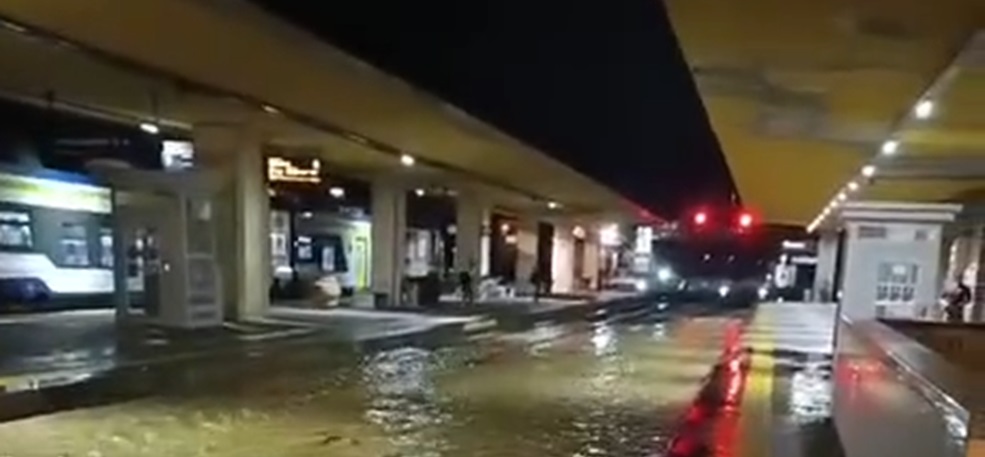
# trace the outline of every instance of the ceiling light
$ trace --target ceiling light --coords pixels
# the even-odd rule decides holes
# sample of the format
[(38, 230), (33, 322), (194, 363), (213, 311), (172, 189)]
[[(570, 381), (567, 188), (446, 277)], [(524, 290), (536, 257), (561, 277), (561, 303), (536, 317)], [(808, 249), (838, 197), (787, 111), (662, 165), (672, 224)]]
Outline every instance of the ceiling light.
[(411, 167), (415, 165), (416, 161), (416, 159), (412, 156), (408, 154), (403, 154), (400, 156), (400, 160), (401, 164), (407, 167)]
[(838, 200), (843, 202), (844, 201), (847, 199), (847, 196), (845, 192), (840, 192), (837, 196), (837, 198)]
[(859, 189), (859, 185), (858, 183), (854, 181), (850, 181), (849, 183), (848, 181), (847, 187), (848, 191), (853, 192), (857, 191)]
[(276, 108), (270, 105), (268, 105), (264, 104), (263, 106), (262, 104), (262, 108), (266, 113), (271, 114), (279, 114), (280, 111)]
[(876, 167), (873, 165), (865, 165), (861, 170), (861, 174), (866, 177), (868, 178), (874, 176), (876, 172)]
[(926, 119), (930, 117), (933, 113), (934, 109), (934, 102), (930, 100), (922, 100), (916, 105), (915, 110), (915, 114), (918, 119)]
[(342, 198), (345, 196), (345, 192), (344, 188), (336, 186), (329, 188), (329, 193), (332, 197), (337, 198)]
[(416, 188), (414, 192), (416, 196), (421, 197), (423, 197), (426, 193), (426, 191), (422, 188)]
[(561, 207), (560, 203), (554, 201), (550, 201), (547, 203), (547, 207), (552, 210), (557, 209)]
[(140, 129), (145, 132), (149, 134), (155, 135), (161, 132), (157, 124), (146, 122), (140, 124)]
[(899, 146), (899, 142), (896, 140), (889, 140), (884, 142), (881, 148), (882, 154), (886, 155), (890, 155), (895, 154), (898, 150)]

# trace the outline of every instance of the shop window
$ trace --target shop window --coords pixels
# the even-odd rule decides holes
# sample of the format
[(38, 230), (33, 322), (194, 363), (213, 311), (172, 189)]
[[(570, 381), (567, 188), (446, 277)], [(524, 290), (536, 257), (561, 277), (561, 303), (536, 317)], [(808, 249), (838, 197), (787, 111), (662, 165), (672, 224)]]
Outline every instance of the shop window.
[(321, 269), (323, 272), (332, 273), (336, 271), (336, 256), (335, 247), (331, 245), (327, 245), (322, 247)]
[(29, 249), (33, 246), (32, 233), (30, 225), (30, 215), (23, 212), (0, 212), (0, 247)]
[(64, 223), (62, 226), (62, 235), (59, 241), (61, 256), (61, 264), (65, 266), (80, 267), (85, 267), (90, 265), (87, 235), (85, 226), (77, 223)]
[(271, 247), (271, 253), (274, 259), (285, 258), (288, 256), (287, 245), (287, 236), (283, 233), (270, 233)]

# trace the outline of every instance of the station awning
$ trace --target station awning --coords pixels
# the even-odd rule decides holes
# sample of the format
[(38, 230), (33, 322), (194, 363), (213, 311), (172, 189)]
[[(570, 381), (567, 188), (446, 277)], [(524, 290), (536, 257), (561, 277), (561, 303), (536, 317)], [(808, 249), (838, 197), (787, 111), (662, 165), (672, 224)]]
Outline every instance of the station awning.
[[(153, 0), (130, 2), (107, 0), (72, 2), (53, 0), (13, 0), (0, 3), (0, 17), (5, 21), (0, 36), (0, 90), (4, 97), (41, 100), (50, 93), (62, 109), (76, 107), (89, 113), (101, 113), (110, 118), (153, 121), (179, 130), (199, 123), (248, 122), (261, 132), (271, 147), (289, 154), (315, 154), (340, 171), (369, 177), (394, 173), (410, 174), (409, 180), (477, 186), (499, 204), (523, 211), (535, 211), (557, 201), (565, 213), (635, 215), (637, 207), (613, 191), (565, 165), (441, 101), (367, 65), (243, 1)], [(419, 165), (412, 171), (400, 170), (400, 154), (414, 154)]]

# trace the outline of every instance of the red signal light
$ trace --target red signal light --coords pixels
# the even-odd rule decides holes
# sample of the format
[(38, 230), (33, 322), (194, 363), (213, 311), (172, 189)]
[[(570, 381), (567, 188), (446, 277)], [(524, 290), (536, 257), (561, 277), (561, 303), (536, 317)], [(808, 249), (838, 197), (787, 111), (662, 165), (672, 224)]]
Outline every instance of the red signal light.
[(742, 228), (748, 228), (752, 226), (754, 220), (752, 215), (748, 213), (741, 213), (738, 220), (739, 226)]
[(702, 211), (695, 214), (693, 219), (695, 224), (698, 225), (704, 225), (708, 220), (708, 216), (706, 212)]

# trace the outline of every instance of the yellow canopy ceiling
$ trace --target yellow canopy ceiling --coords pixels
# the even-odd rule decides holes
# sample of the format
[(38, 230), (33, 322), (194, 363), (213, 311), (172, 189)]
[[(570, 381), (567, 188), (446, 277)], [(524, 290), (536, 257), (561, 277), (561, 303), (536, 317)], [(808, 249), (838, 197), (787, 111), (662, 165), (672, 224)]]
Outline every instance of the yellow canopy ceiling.
[[(978, 0), (873, 0), (861, 1), (839, 0), (667, 0), (669, 14), (743, 201), (758, 208), (770, 222), (804, 224), (810, 222), (840, 188), (877, 154), (883, 141), (898, 135), (902, 141), (901, 153), (918, 150), (928, 154), (985, 153), (984, 107), (985, 87), (977, 69), (964, 68), (959, 77), (951, 78), (933, 119), (917, 125), (901, 125), (921, 96), (948, 69), (979, 27), (985, 27), (985, 2)], [(912, 191), (927, 188), (926, 193), (891, 191), (889, 195), (911, 198), (949, 198), (978, 183), (929, 183), (910, 186)], [(882, 186), (904, 186), (899, 181)]]

